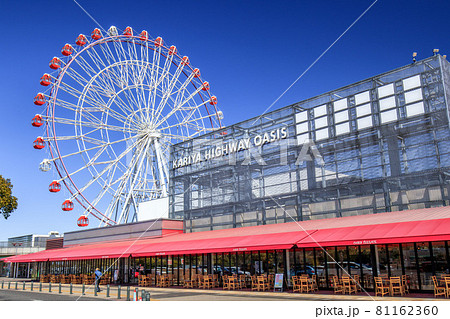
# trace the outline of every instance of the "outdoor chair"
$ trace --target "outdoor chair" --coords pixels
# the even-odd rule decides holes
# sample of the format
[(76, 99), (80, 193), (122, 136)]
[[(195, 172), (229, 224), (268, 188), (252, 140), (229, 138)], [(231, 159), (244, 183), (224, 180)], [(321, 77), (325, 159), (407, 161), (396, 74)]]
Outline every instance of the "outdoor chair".
[(309, 278), (305, 277), (300, 277), (299, 282), (300, 280), (300, 291), (301, 293), (305, 292), (307, 293), (311, 291), (312, 291), (312, 285), (309, 280)]
[(385, 285), (381, 277), (376, 277), (374, 278), (375, 282), (375, 296), (378, 296), (379, 293), (382, 297), (390, 292), (390, 287)]
[(391, 277), (390, 280), (390, 291), (392, 296), (396, 296), (394, 295), (399, 294), (402, 296), (404, 295), (404, 288), (402, 284), (401, 277)]
[(333, 276), (332, 278), (333, 282), (333, 287), (335, 295), (337, 293), (342, 293), (344, 292), (343, 287), (343, 285), (339, 283), (339, 280), (337, 276)]
[(314, 292), (319, 290), (318, 288), (317, 275), (312, 275), (312, 279), (311, 277), (312, 283), (312, 291), (314, 291)]
[(437, 276), (432, 276), (432, 279), (434, 287), (434, 297), (437, 297), (442, 295), (445, 296), (446, 294), (446, 287), (442, 286), (440, 286), (438, 281), (436, 277)]
[(237, 276), (233, 276), (229, 277), (229, 287), (230, 291), (232, 288), (233, 290), (240, 289), (240, 284), (238, 279)]
[(213, 281), (213, 287), (216, 288), (214, 287), (219, 287), (220, 284), (218, 274), (214, 274), (212, 275)]
[(401, 276), (402, 280), (402, 286), (403, 284), (405, 294), (409, 294), (409, 276), (407, 275), (403, 275)]
[(209, 289), (213, 288), (213, 283), (212, 276), (210, 275), (205, 275), (203, 278), (203, 284), (202, 288), (205, 289)]
[(344, 295), (347, 291), (350, 294), (354, 292), (356, 295), (357, 290), (355, 281), (352, 278), (348, 277), (343, 277), (342, 280), (342, 286)]
[(239, 275), (239, 289), (247, 288), (246, 287), (246, 275)]
[(299, 278), (298, 276), (292, 276), (293, 287), (293, 291), (294, 293), (296, 292), (300, 292), (301, 290)]
[(450, 277), (446, 277), (444, 278), (445, 282), (446, 296), (446, 298), (449, 298), (450, 296)]
[(258, 290), (258, 284), (257, 277), (258, 276), (254, 275), (252, 276), (251, 277), (251, 289), (252, 291), (257, 290)]
[(224, 290), (227, 289), (229, 290), (230, 288), (229, 284), (229, 280), (228, 275), (223, 275), (222, 280), (223, 278), (223, 288)]
[(269, 285), (267, 280), (268, 279), (263, 276), (259, 276), (257, 277), (258, 285), (258, 291), (264, 291), (269, 290)]

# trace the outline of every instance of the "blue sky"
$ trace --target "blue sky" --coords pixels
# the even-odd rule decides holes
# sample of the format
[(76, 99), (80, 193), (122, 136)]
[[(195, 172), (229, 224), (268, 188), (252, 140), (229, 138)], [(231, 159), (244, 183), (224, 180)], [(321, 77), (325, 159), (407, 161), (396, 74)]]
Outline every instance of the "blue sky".
[[(151, 1), (95, 1), (77, 0), (105, 29), (114, 24), (120, 29), (130, 26), (137, 31), (148, 30), (152, 37), (162, 36), (167, 44), (175, 44), (182, 55), (188, 55), (192, 64), (200, 69), (204, 79), (210, 82), (212, 93), (218, 97), (219, 105), (225, 116), (225, 126), (260, 115), (374, 0), (344, 1)], [(0, 84), (2, 95), (1, 111), (2, 117), (1, 133), (0, 174), (11, 179), (14, 186), (13, 192), (19, 199), (19, 208), (8, 220), (0, 219), (0, 241), (12, 236), (33, 233), (46, 233), (51, 230), (63, 232), (77, 229), (75, 222), (80, 212), (63, 212), (60, 207), (65, 194), (50, 194), (46, 188), (56, 172), (44, 174), (37, 169), (43, 156), (31, 147), (38, 133), (29, 123), (37, 111), (32, 99), (42, 88), (38, 82), (43, 73), (49, 72), (48, 63), (53, 56), (58, 55), (65, 42), (73, 43), (79, 33), (89, 34), (97, 25), (71, 0), (49, 0), (44, 1), (1, 1), (0, 6), (0, 22), (3, 32), (0, 48), (1, 73)], [(323, 57), (297, 84), (274, 105), (272, 110), (410, 63), (412, 52), (417, 51), (419, 60), (432, 55), (433, 48), (439, 48), (441, 54), (449, 54), (448, 17), (450, 1), (379, 0)]]

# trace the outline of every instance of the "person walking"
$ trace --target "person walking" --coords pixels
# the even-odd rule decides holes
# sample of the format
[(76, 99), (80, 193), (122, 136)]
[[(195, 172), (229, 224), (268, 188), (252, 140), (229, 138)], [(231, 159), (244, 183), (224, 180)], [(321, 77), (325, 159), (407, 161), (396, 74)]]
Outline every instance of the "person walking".
[(99, 287), (100, 277), (101, 279), (102, 274), (103, 273), (101, 273), (99, 268), (96, 268), (95, 273), (95, 288), (97, 292), (100, 292), (101, 291)]

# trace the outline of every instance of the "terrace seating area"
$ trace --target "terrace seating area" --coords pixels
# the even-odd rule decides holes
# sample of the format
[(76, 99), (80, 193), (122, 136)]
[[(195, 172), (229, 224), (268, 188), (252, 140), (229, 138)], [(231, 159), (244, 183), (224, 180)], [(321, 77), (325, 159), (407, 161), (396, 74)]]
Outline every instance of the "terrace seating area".
[[(73, 284), (82, 284), (89, 285), (94, 284), (95, 280), (95, 274), (84, 274), (76, 275), (72, 274), (68, 275), (62, 274), (48, 274), (44, 275), (40, 275), (39, 282), (44, 283), (50, 283)], [(111, 276), (108, 272), (102, 275), (99, 284), (102, 285), (106, 285), (111, 283)]]

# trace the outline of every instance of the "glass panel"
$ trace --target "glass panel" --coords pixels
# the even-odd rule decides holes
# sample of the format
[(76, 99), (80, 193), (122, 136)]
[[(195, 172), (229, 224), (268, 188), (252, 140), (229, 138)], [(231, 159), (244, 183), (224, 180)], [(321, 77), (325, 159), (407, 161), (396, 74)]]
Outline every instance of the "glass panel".
[(421, 88), (408, 92), (405, 93), (405, 103), (408, 104), (413, 102), (418, 101), (423, 99), (422, 93), (422, 89)]
[(316, 140), (318, 140), (325, 139), (329, 137), (328, 128), (326, 128), (316, 131)]
[(306, 111), (302, 111), (304, 112), (297, 113), (295, 116), (296, 120), (296, 123), (299, 123), (307, 120), (308, 118), (308, 112)]
[(336, 112), (340, 110), (342, 110), (346, 108), (347, 108), (347, 99), (342, 99), (337, 101), (336, 101), (333, 103), (334, 107), (334, 112)]
[(389, 275), (388, 264), (387, 254), (385, 245), (375, 245), (375, 249), (376, 259), (378, 260), (377, 267), (378, 276), (387, 276)]
[(381, 118), (381, 122), (384, 123), (395, 121), (397, 121), (397, 111), (396, 109), (380, 113)]
[(429, 242), (416, 243), (417, 247), (417, 251), (419, 267), (420, 272), (421, 288), (423, 290), (433, 290), (433, 283), (431, 277), (433, 274), (433, 268), (429, 246)]
[(400, 255), (399, 245), (398, 244), (394, 244), (392, 245), (388, 245), (389, 255), (389, 259), (391, 274), (391, 276), (401, 276), (403, 275), (401, 262)]
[(406, 108), (406, 113), (408, 117), (409, 117), (425, 113), (424, 106), (423, 102), (419, 102), (411, 105), (407, 105)]
[(392, 83), (387, 85), (382, 86), (377, 89), (378, 91), (378, 97), (381, 98), (386, 96), (393, 95), (394, 93), (394, 87)]
[(370, 103), (369, 103), (356, 107), (356, 111), (357, 117), (360, 117), (366, 115), (371, 114), (371, 107)]
[(315, 274), (314, 261), (314, 253), (312, 248), (310, 248), (305, 250), (305, 255), (306, 261), (304, 274), (306, 270), (306, 274), (310, 275), (310, 276)]
[(387, 98), (379, 100), (379, 105), (380, 111), (382, 111), (391, 108), (395, 107), (396, 105), (395, 97), (391, 97)]
[(357, 105), (370, 101), (370, 93), (371, 92), (367, 91), (355, 95), (355, 104)]
[(438, 278), (444, 274), (448, 274), (449, 272), (447, 260), (447, 256), (445, 244), (444, 242), (433, 242), (432, 245), (433, 252), (434, 266), (435, 274)]
[(361, 246), (361, 263), (363, 267), (363, 278), (362, 282), (363, 286), (365, 289), (369, 288), (373, 288), (374, 281), (373, 280), (373, 266), (372, 262), (370, 246), (366, 245), (368, 246)]
[(316, 118), (327, 114), (326, 105), (320, 105), (322, 106), (315, 107), (314, 110), (314, 117)]
[(402, 244), (403, 256), (404, 261), (405, 273), (409, 278), (410, 288), (413, 289), (419, 289), (417, 273), (416, 262), (415, 253), (413, 244)]
[(315, 121), (315, 127), (316, 129), (324, 127), (328, 125), (328, 121), (327, 117), (323, 117), (321, 118), (313, 120)]
[(349, 123), (347, 122), (345, 123), (344, 123), (336, 125), (336, 135), (338, 135), (345, 134), (350, 132)]
[(421, 86), (420, 75), (416, 75), (416, 76), (411, 77), (403, 80), (403, 86), (405, 91), (413, 88)]

